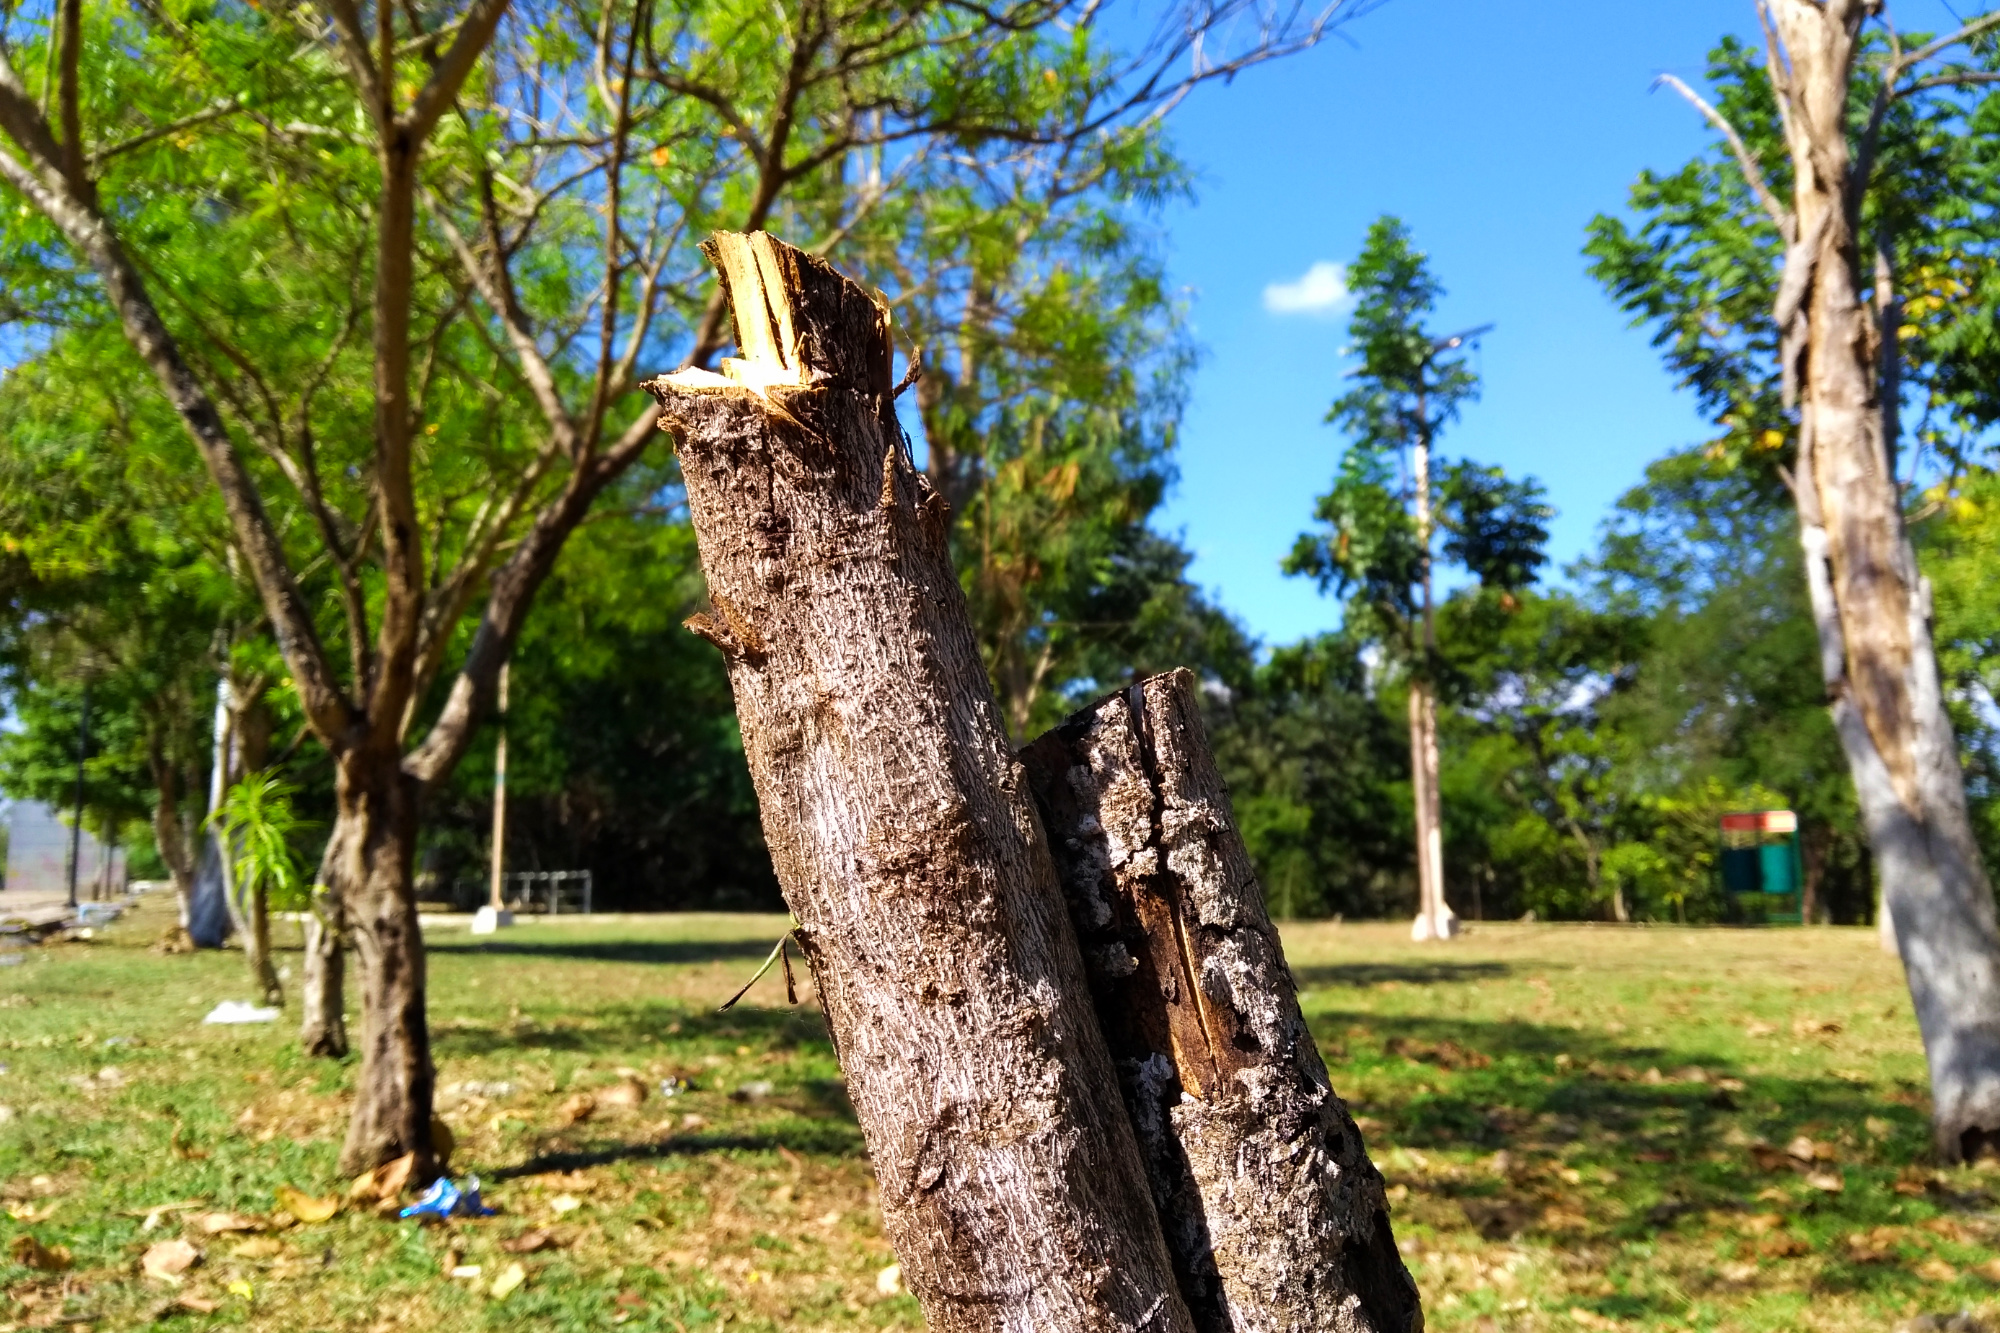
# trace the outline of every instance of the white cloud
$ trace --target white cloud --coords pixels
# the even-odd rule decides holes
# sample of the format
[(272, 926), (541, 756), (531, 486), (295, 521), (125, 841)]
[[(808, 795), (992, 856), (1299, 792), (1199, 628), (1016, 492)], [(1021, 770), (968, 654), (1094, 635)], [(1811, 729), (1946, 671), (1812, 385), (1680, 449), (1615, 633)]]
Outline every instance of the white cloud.
[(1343, 266), (1331, 261), (1316, 261), (1296, 280), (1268, 284), (1263, 291), (1263, 305), (1267, 312), (1279, 315), (1302, 314), (1325, 317), (1338, 313), (1351, 302)]

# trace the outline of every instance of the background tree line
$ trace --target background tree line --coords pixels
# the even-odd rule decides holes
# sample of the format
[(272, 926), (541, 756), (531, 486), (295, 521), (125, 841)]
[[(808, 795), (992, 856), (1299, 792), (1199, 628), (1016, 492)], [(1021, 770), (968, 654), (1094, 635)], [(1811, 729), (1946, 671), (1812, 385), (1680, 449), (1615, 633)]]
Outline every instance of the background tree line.
[[(925, 375), (907, 404), (919, 455), (955, 506), (954, 546), (1009, 726), (1024, 740), (1094, 694), (1152, 669), (1195, 665), (1246, 836), (1281, 915), (1383, 915), (1414, 899), (1405, 721), (1411, 662), (1377, 616), (1299, 644), (1262, 646), (1186, 578), (1189, 552), (1155, 524), (1194, 348), (1167, 281), (1156, 206), (1187, 188), (1159, 120), (1124, 122), (1119, 135), (1009, 141), (981, 120), (1010, 97), (1074, 126), (1116, 110), (1117, 90), (1041, 49), (993, 71), (991, 104), (945, 107), (891, 134), (886, 106), (830, 101), (813, 121), (827, 155), (774, 185), (745, 99), (784, 98), (682, 27), (686, 66), (649, 67), (662, 99), (641, 113), (581, 53), (563, 75), (606, 80), (552, 120), (589, 105), (595, 145), (622, 117), (655, 125), (636, 168), (685, 215), (791, 228), (877, 281)], [(1823, 704), (1797, 543), (1777, 477), (1775, 349), (1750, 326), (1770, 302), (1752, 208), (1720, 150), (1669, 176), (1644, 176), (1633, 197), (1636, 222), (1600, 218), (1589, 239), (1590, 262), (1619, 297), (1672, 312), (1719, 311), (1743, 328), (1707, 343), (1689, 314), (1674, 346), (1725, 433), (1649, 468), (1597, 548), (1554, 587), (1449, 585), (1439, 595), (1441, 771), (1447, 887), (1463, 915), (1715, 920), (1714, 819), (1722, 810), (1783, 804), (1800, 811), (1809, 891), (1830, 920), (1867, 920), (1874, 892), (1850, 787)], [(305, 724), (224, 516), (168, 410), (103, 314), (81, 295), (70, 263), (32, 216), (9, 221), (9, 320), (31, 334), (1, 390), (5, 672), (17, 729), (0, 742), (0, 786), (60, 804), (70, 799), (77, 725), (85, 687), (92, 695), (86, 799), (93, 827), (119, 828), (141, 873), (184, 866), (205, 804), (216, 676), (233, 675), (267, 715), (268, 759), (298, 787), (311, 863), (334, 822), (334, 767)], [(590, 869), (613, 907), (776, 905), (719, 663), (679, 622), (702, 602), (671, 459), (648, 455), (614, 482), (552, 563), (512, 655), (510, 865)], [(1971, 448), (1991, 418), (1987, 238), (1976, 206), (1991, 190), (1990, 154), (1913, 111), (1887, 122), (1887, 206), (1906, 212), (1915, 448), (1926, 454), (1914, 511), (1982, 838), (2000, 840), (1993, 791), (1991, 578), (1999, 488)], [(246, 423), (267, 409), (242, 343), (312, 332), (286, 373), (341, 412), (364, 411), (366, 292), (313, 258), (351, 252), (366, 257), (362, 230), (300, 234), (305, 201), (354, 184), (351, 137), (323, 105), (277, 132), (225, 104), (149, 108), (161, 96), (133, 62), (97, 72), (171, 130), (115, 159), (205, 153), (234, 245), (268, 246), (263, 266), (221, 273), (214, 228), (160, 195), (153, 260), (265, 324), (231, 335), (189, 316)], [(502, 318), (485, 326), (464, 312), (485, 293), (556, 324), (527, 343), (590, 348), (597, 335), (563, 323), (601, 270), (575, 270), (597, 188), (541, 201), (558, 216), (546, 248), (529, 233), (481, 243), (483, 192), (515, 188), (471, 168), (456, 218), (443, 199), (421, 200), (438, 418), (503, 449), (547, 425)], [(416, 859), (427, 883), (482, 874), (491, 785), (490, 742), (472, 741), (431, 795)], [(658, 355), (723, 340), (706, 296), (670, 283), (694, 223), (618, 268), (653, 285), (673, 330)], [(1714, 76), (1730, 114), (1759, 133), (1776, 133), (1775, 112), (1756, 103), (1758, 60), (1740, 47), (1718, 48)], [(483, 464), (435, 480), (438, 520), (476, 524)], [(279, 33), (231, 33), (244, 82), (278, 79)], [(555, 173), (550, 124), (487, 147)], [(547, 54), (508, 47), (495, 70), (549, 94)], [(337, 626), (339, 562), (301, 568)], [(968, 124), (990, 149), (969, 168), (941, 146)], [(329, 65), (283, 98), (347, 96)], [(415, 712), (436, 717), (449, 699), (448, 675), (429, 679)], [(510, 299), (482, 255), (504, 253), (519, 264)], [(172, 10), (147, 35), (189, 57)], [(1980, 124), (1990, 106), (1968, 93), (1950, 115)], [(600, 51), (633, 62), (632, 84), (660, 51)]]

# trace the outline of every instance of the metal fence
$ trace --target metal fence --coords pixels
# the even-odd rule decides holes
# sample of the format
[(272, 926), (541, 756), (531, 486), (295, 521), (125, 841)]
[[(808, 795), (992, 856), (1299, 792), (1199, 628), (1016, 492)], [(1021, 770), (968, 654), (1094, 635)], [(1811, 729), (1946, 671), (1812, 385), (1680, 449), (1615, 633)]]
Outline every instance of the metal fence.
[[(518, 914), (560, 914), (589, 913), (592, 909), (593, 884), (592, 871), (574, 870), (509, 872), (502, 876), (502, 902), (507, 909)], [(461, 878), (452, 882), (448, 896), (453, 908), (472, 912), (489, 902), (490, 881), (486, 879)]]

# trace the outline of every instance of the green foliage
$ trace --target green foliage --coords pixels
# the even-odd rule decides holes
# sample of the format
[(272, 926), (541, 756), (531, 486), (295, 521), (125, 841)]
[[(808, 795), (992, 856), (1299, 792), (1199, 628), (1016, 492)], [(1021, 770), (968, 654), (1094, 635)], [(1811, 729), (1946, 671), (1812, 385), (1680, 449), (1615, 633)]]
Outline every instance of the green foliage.
[(1329, 491), (1317, 500), (1314, 515), (1321, 529), (1299, 536), (1283, 567), (1287, 573), (1312, 577), (1323, 591), (1344, 597), (1349, 627), (1377, 640), (1400, 666), (1430, 673), (1420, 623), (1436, 558), (1416, 513), (1419, 478), (1406, 450), (1423, 457), (1433, 523), (1444, 532), (1443, 553), (1485, 587), (1511, 593), (1531, 585), (1546, 557), (1547, 523), (1553, 514), (1537, 481), (1508, 479), (1498, 468), (1445, 460), (1434, 451), (1436, 437), (1478, 393), (1478, 379), (1459, 349), (1463, 336), (1438, 336), (1424, 326), (1443, 291), (1403, 223), (1386, 215), (1374, 223), (1347, 280), (1357, 300), (1349, 328), (1356, 386), (1336, 400), (1327, 418), (1350, 438)]
[(293, 801), (297, 788), (271, 773), (252, 773), (230, 787), (206, 823), (232, 852), (232, 885), (242, 917), (250, 916), (249, 903), (261, 892), (269, 911), (304, 911), (310, 900), (308, 881), (296, 845), (311, 826), (294, 811)]
[[(699, 606), (703, 591), (691, 530), (677, 515), (614, 503), (641, 499), (648, 478), (640, 476), (570, 542), (530, 618), (512, 659), (508, 717), (508, 866), (512, 869), (590, 869), (599, 910), (776, 908), (779, 901), (736, 726), (724, 663), (711, 647), (682, 628), (681, 621)], [(493, 784), (492, 748), (480, 743), (430, 803), (422, 865), (443, 881), (481, 879), (487, 871)]]
[(1362, 644), (1347, 635), (1328, 635), (1273, 651), (1269, 661), (1232, 686), (1215, 685), (1206, 690), (1205, 711), (1217, 760), (1230, 789), (1234, 811), (1273, 913), (1281, 917), (1382, 914), (1402, 905), (1411, 865), (1408, 783), (1394, 776), (1408, 771), (1406, 743), (1389, 713), (1372, 694)]
[[(1906, 435), (1916, 447), (1947, 468), (1964, 465), (2000, 414), (2000, 344), (1992, 314), (2000, 287), (2000, 160), (1991, 131), (2000, 121), (2000, 99), (1985, 91), (1952, 88), (1896, 100), (1884, 122), (1872, 181), (1861, 214), (1861, 255), (1887, 252), (1902, 304), (1900, 338)], [(1782, 408), (1773, 309), (1784, 241), (1751, 193), (1726, 145), (1720, 144), (1671, 173), (1642, 172), (1630, 193), (1631, 221), (1602, 213), (1587, 228), (1590, 271), (1636, 323), (1654, 328), (1654, 343), (1722, 433), (1709, 446), (1717, 458), (1772, 478), (1792, 447), (1793, 422)], [(1790, 161), (1762, 53), (1728, 37), (1710, 53), (1708, 75), (1716, 107), (1735, 125), (1781, 198), (1790, 191)], [(1861, 60), (1850, 93), (1851, 122), (1864, 125), (1878, 86), (1874, 60)], [(1881, 51), (1879, 36), (1869, 35), (1868, 51)], [(1905, 33), (1906, 50), (1923, 38)], [(1873, 274), (1858, 275), (1865, 291)]]

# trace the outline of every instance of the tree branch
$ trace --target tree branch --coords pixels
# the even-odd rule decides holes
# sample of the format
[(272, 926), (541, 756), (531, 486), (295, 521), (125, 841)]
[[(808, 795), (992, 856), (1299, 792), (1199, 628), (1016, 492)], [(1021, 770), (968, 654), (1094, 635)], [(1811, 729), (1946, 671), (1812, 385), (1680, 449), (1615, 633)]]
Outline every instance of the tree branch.
[(1795, 221), (1771, 191), (1761, 167), (1732, 124), (1712, 106), (1675, 75), (1663, 74), (1654, 81), (1654, 88), (1665, 84), (1678, 92), (1698, 110), (1727, 140), (1747, 184), (1763, 209), (1788, 245), (1795, 239)]
[(476, 0), (449, 47), (401, 120), (402, 129), (417, 143), (425, 140), (438, 119), (455, 101), (461, 88), (489, 44), (510, 0)]

